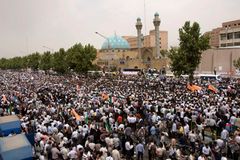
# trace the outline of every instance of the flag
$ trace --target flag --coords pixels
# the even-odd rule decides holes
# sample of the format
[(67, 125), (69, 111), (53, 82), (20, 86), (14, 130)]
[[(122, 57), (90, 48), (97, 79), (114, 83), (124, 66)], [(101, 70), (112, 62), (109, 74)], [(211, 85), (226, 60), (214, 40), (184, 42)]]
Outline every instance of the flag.
[(102, 99), (105, 101), (109, 99), (109, 96), (107, 94), (103, 93), (102, 95)]
[(111, 104), (115, 102), (116, 97), (112, 96), (109, 96), (109, 103)]
[(202, 88), (201, 87), (196, 85), (192, 85), (188, 84), (187, 87), (187, 89), (191, 90), (192, 92), (201, 90)]
[(218, 90), (212, 85), (208, 85), (208, 89), (213, 92), (216, 93), (217, 93)]
[(85, 112), (85, 117), (84, 115), (85, 119), (85, 123), (88, 124), (88, 114), (89, 113)]
[(76, 109), (72, 109), (71, 111), (72, 115), (76, 118), (76, 120), (80, 121), (81, 119), (80, 115), (74, 110)]
[(105, 126), (106, 129), (109, 133), (111, 131), (111, 127), (109, 123), (107, 122), (106, 121)]

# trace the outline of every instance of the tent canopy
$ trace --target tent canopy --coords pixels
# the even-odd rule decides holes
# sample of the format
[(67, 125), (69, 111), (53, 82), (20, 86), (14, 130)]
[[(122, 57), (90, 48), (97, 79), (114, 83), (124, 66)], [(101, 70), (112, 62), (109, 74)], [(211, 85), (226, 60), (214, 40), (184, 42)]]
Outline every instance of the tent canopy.
[(8, 116), (0, 117), (0, 134), (6, 136), (10, 134), (11, 132), (20, 133), (21, 131), (21, 124), (19, 118), (15, 115), (10, 115), (12, 116)]
[(31, 145), (24, 134), (20, 134), (18, 135), (17, 135), (9, 137), (0, 138), (0, 159), (3, 160), (28, 160), (32, 159), (33, 155), (32, 151), (32, 147)]

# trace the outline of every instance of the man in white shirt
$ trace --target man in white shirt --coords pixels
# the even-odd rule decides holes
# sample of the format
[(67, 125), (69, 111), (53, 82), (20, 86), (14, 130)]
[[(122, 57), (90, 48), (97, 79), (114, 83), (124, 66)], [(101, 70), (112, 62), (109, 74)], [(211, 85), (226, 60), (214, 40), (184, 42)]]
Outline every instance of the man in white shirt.
[(132, 154), (131, 156), (131, 150), (132, 150), (134, 146), (130, 144), (130, 140), (128, 140), (125, 142), (125, 146), (127, 157), (127, 159), (131, 159)]
[(68, 159), (68, 152), (69, 152), (67, 148), (64, 146), (60, 149), (60, 152), (62, 156), (63, 159), (66, 160)]
[(221, 132), (221, 139), (225, 141), (227, 141), (229, 136), (229, 132), (225, 129)]
[(207, 159), (204, 154), (203, 154), (199, 156), (197, 160), (206, 160)]
[(184, 127), (184, 135), (186, 135), (187, 136), (189, 132), (189, 125), (187, 123)]
[(193, 152), (195, 152), (195, 148), (196, 134), (192, 131), (190, 132), (189, 133), (189, 137), (191, 146), (193, 150)]
[(60, 152), (56, 146), (56, 144), (53, 144), (53, 148), (51, 149), (52, 155), (52, 159), (54, 160), (58, 160), (59, 158)]
[(174, 121), (172, 125), (172, 128), (171, 131), (174, 138), (177, 132), (177, 125), (175, 121)]
[(236, 135), (235, 140), (238, 144), (239, 146), (240, 144), (240, 134), (238, 135)]
[(75, 147), (73, 147), (71, 151), (67, 154), (70, 159), (76, 159), (77, 157), (77, 153)]
[(211, 149), (207, 143), (206, 145), (204, 145), (202, 149), (202, 153), (206, 156), (209, 156), (211, 151)]
[(72, 132), (72, 138), (76, 138), (77, 140), (78, 134), (79, 136), (78, 130), (76, 130)]
[(112, 154), (113, 160), (121, 160), (120, 152), (116, 149), (113, 149)]
[(136, 117), (132, 115), (130, 115), (127, 117), (128, 123), (135, 123), (136, 121)]

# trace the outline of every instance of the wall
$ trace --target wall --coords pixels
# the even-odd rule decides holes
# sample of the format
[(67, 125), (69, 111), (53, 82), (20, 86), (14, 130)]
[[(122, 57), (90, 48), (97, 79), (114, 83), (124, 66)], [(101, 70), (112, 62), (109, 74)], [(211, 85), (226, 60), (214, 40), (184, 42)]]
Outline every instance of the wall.
[[(152, 68), (162, 69), (164, 65), (165, 69), (167, 65), (167, 60), (165, 59), (155, 59), (153, 55), (154, 49), (152, 48), (143, 48), (141, 52), (143, 52), (142, 53), (139, 59), (137, 58), (138, 52), (138, 50), (137, 49), (133, 50), (129, 50), (124, 52), (122, 51), (119, 52), (117, 51), (109, 53), (107, 52), (98, 52), (97, 55), (97, 59), (93, 62), (96, 64), (102, 67), (105, 66), (109, 67), (111, 66), (115, 66), (118, 68), (133, 68), (137, 67), (141, 69)], [(147, 59), (150, 58), (150, 60)]]
[(202, 58), (201, 62), (197, 71), (201, 72), (202, 73), (213, 73), (215, 67), (218, 73), (224, 73), (229, 74), (235, 72), (236, 69), (235, 68), (233, 65), (233, 61), (239, 58), (240, 58), (240, 48), (220, 48), (218, 49), (210, 49), (206, 51), (202, 54)]

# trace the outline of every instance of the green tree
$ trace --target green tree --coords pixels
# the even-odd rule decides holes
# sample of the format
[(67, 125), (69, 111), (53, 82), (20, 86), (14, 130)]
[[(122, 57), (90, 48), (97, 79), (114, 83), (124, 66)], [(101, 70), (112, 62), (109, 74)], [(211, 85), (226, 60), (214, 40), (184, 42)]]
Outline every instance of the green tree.
[(52, 56), (50, 52), (48, 50), (47, 52), (43, 52), (45, 53), (41, 56), (41, 59), (39, 67), (41, 70), (47, 71), (51, 69), (52, 67)]
[(7, 65), (8, 61), (6, 58), (1, 58), (0, 61), (0, 68), (3, 69), (7, 69)]
[(239, 58), (233, 61), (233, 63), (234, 67), (239, 70), (240, 70), (240, 58)]
[(38, 70), (39, 69), (39, 65), (41, 60), (41, 55), (37, 52), (32, 54), (31, 54), (27, 56), (27, 66), (33, 70)]
[(28, 67), (28, 56), (23, 56), (22, 59), (22, 69), (27, 69)]
[(81, 73), (85, 73), (89, 70), (95, 67), (94, 66), (92, 63), (95, 58), (96, 58), (96, 54), (97, 50), (91, 45), (90, 44), (83, 46), (83, 45), (79, 43), (80, 44), (76, 44), (69, 49), (68, 48), (67, 55), (67, 60), (69, 68), (73, 70), (74, 72)]
[(9, 60), (9, 66), (10, 64), (9, 68), (12, 69), (22, 69), (23, 68), (23, 64), (22, 59), (21, 57), (15, 57), (10, 59)]
[(59, 51), (54, 53), (53, 56), (53, 70), (57, 72), (62, 74), (67, 73), (68, 69), (67, 63), (66, 60), (66, 53), (64, 49), (62, 48), (60, 49), (59, 50)]
[(66, 73), (71, 69), (77, 73), (81, 73), (86, 72), (91, 69), (98, 69), (100, 68), (96, 65), (92, 64), (93, 60), (95, 60), (97, 51), (93, 46), (89, 44), (84, 46), (83, 45), (79, 43), (80, 44), (76, 44), (66, 51), (62, 48), (57, 52), (56, 51), (53, 55), (49, 52), (45, 52), (42, 56), (41, 54), (37, 52), (26, 56), (10, 58), (11, 59), (1, 58), (0, 61), (0, 69), (23, 69), (30, 68), (34, 70), (36, 70), (41, 69), (46, 71), (50, 69), (51, 68), (55, 71), (62, 74)]
[(160, 53), (163, 58), (170, 56), (169, 55), (169, 51), (167, 50), (160, 50)]
[(182, 28), (179, 29), (179, 35), (180, 41), (179, 48), (172, 49), (171, 48), (169, 57), (171, 61), (171, 70), (176, 76), (180, 76), (181, 74), (185, 74), (189, 75), (189, 79), (191, 83), (193, 79), (194, 72), (198, 66), (201, 60), (201, 55), (203, 51), (209, 48), (210, 48), (209, 43), (209, 37), (201, 34), (200, 32), (200, 28), (199, 24), (195, 21), (191, 26), (190, 21), (187, 21)]

